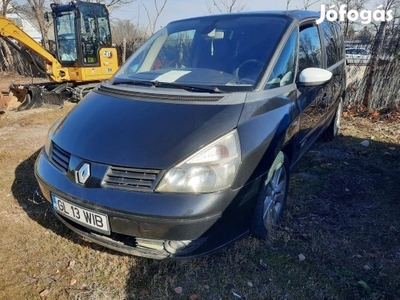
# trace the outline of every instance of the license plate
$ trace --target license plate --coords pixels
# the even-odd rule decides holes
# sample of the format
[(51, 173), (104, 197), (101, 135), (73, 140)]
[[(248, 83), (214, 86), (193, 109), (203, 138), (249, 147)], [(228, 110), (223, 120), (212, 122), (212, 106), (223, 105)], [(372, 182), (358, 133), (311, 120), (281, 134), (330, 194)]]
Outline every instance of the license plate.
[(72, 220), (84, 226), (102, 233), (110, 234), (109, 224), (107, 215), (103, 214), (90, 210), (81, 207), (71, 203), (54, 195), (51, 195), (52, 199), (52, 204), (55, 211), (63, 216)]

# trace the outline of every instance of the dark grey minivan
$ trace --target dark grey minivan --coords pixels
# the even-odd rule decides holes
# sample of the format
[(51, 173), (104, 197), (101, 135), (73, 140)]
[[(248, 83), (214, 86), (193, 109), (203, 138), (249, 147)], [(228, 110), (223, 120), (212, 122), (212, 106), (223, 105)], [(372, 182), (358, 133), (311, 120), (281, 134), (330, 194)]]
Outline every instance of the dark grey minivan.
[(264, 239), (268, 229), (279, 221), (286, 202), (290, 172), (297, 161), (320, 135), (331, 140), (338, 132), (346, 84), (344, 43), (340, 27), (337, 23), (325, 22), (315, 25), (320, 13), (305, 11), (278, 12), (257, 12), (207, 16), (172, 22), (149, 39), (120, 69), (110, 81), (102, 83), (67, 115), (51, 127), (47, 141), (36, 162), (35, 171), (41, 190), (62, 223), (89, 240), (124, 253), (157, 259), (194, 257), (214, 251), (250, 233)]

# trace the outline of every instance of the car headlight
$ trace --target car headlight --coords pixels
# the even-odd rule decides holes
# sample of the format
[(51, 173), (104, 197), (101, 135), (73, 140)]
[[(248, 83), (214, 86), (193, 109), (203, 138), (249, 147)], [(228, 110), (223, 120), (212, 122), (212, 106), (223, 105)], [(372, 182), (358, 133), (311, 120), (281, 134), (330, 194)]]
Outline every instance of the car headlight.
[(45, 152), (49, 157), (50, 151), (51, 146), (52, 138), (54, 135), (55, 131), (63, 120), (66, 118), (64, 117), (62, 117), (52, 125), (48, 131), (46, 141), (44, 146)]
[(241, 155), (239, 138), (236, 129), (204, 147), (182, 162), (168, 170), (156, 188), (157, 192), (194, 193), (207, 193), (222, 190), (230, 187), (234, 180), (241, 161)]

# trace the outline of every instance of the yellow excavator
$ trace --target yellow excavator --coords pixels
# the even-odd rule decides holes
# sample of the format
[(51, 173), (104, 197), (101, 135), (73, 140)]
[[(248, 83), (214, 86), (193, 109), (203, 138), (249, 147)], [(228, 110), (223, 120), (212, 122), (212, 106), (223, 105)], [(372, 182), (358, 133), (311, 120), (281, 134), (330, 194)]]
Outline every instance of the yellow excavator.
[(105, 4), (75, 1), (64, 5), (54, 3), (50, 5), (52, 13), (45, 13), (45, 19), (49, 22), (51, 17), (54, 25), (54, 38), (49, 51), (37, 42), (11, 21), (0, 14), (0, 35), (9, 45), (15, 49), (30, 63), (35, 65), (40, 72), (48, 76), (50, 82), (32, 85), (23, 85), (11, 84), (10, 90), (22, 104), (18, 109), (22, 110), (40, 106), (44, 103), (62, 105), (65, 100), (79, 101), (93, 88), (101, 81), (109, 79), (118, 69), (117, 51), (112, 45), (111, 32), (108, 11)]

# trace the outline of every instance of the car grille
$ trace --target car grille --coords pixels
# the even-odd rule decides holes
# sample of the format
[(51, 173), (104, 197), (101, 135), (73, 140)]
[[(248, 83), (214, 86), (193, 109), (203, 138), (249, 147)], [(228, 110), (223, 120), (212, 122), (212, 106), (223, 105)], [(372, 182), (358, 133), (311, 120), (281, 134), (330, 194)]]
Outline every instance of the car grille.
[(52, 143), (51, 152), (51, 159), (54, 164), (61, 170), (65, 172), (69, 171), (68, 170), (68, 167), (71, 154), (62, 149), (54, 143)]
[(137, 191), (147, 191), (149, 192), (153, 190), (157, 181), (158, 176), (160, 172), (159, 170), (141, 169), (129, 168), (110, 166), (107, 171), (102, 183), (102, 186), (106, 188), (112, 188), (128, 190)]

